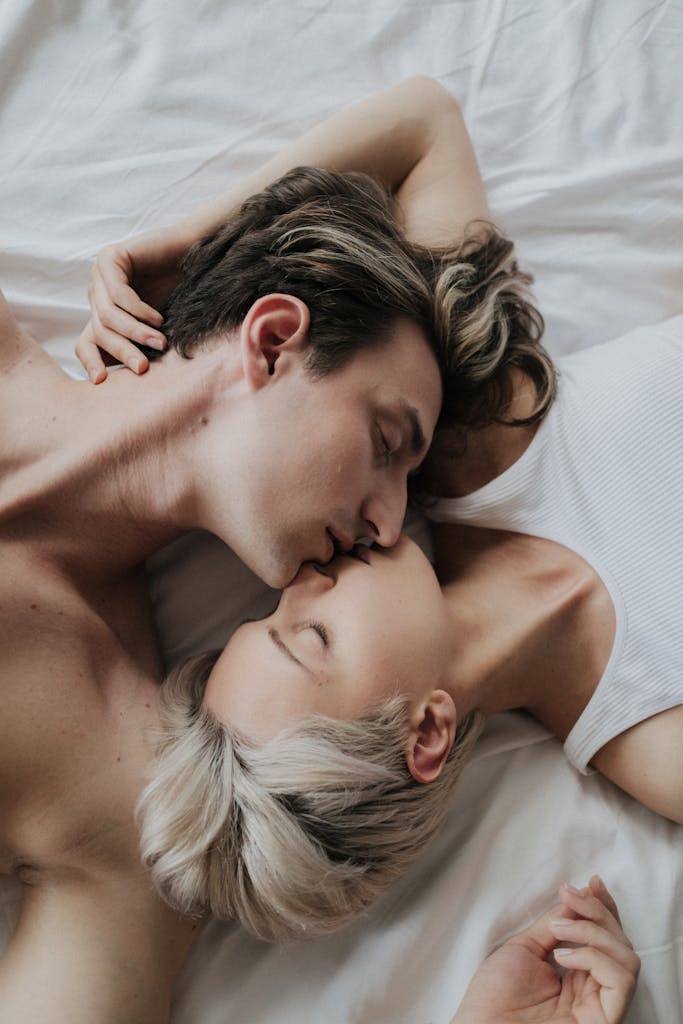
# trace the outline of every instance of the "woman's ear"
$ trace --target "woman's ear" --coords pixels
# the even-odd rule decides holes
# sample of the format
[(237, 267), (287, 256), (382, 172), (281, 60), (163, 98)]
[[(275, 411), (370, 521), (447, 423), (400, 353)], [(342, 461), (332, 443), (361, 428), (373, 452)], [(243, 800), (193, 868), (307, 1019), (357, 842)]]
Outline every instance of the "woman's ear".
[(455, 739), (456, 711), (452, 697), (443, 690), (434, 690), (426, 701), (415, 710), (411, 719), (411, 726), (406, 753), (406, 762), (411, 775), (417, 782), (428, 783), (438, 778)]
[(302, 356), (307, 342), (310, 317), (308, 307), (303, 301), (292, 295), (273, 293), (257, 299), (249, 309), (240, 327), (240, 344), (244, 377), (251, 390), (259, 390), (275, 375), (278, 362), (284, 353)]

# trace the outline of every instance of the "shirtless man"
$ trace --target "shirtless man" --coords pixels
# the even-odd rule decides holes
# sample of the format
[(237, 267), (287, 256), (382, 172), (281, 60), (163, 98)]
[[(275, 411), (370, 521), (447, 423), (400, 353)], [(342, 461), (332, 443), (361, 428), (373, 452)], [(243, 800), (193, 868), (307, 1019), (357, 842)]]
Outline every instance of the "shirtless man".
[[(132, 815), (150, 753), (146, 734), (156, 719), (161, 667), (141, 564), (148, 555), (187, 529), (205, 528), (219, 535), (271, 586), (285, 585), (305, 559), (329, 560), (336, 546), (350, 547), (360, 535), (390, 545), (397, 538), (405, 510), (407, 476), (424, 456), (438, 416), (441, 396), (439, 371), (424, 329), (426, 284), (420, 299), (417, 269), (382, 227), (365, 231), (359, 184), (347, 195), (336, 177), (303, 172), (286, 181), (287, 231), (311, 219), (303, 193), (337, 201), (329, 221), (328, 266), (316, 230), (310, 238), (315, 274), (309, 302), (276, 288), (249, 301), (238, 326), (188, 359), (172, 350), (143, 377), (117, 373), (102, 390), (69, 378), (17, 324), (3, 299), (0, 309), (0, 563), (0, 660), (4, 708), (0, 740), (0, 869), (24, 882), (21, 920), (0, 969), (0, 1018), (4, 1021), (152, 1021), (165, 1019), (172, 980), (198, 927), (196, 921), (180, 920), (156, 900), (140, 866)], [(324, 350), (325, 329), (348, 316), (348, 301), (338, 283), (333, 310), (316, 302), (315, 289), (323, 272), (332, 280), (341, 260), (365, 325), (346, 332), (356, 346), (329, 372), (310, 373), (307, 358)], [(376, 246), (384, 261), (375, 275), (351, 250), (353, 240)], [(263, 212), (253, 203), (241, 233), (249, 240), (252, 217), (263, 239)], [(388, 426), (401, 440), (388, 463), (381, 444)], [(252, 239), (244, 278), (248, 280), (257, 258)], [(392, 278), (378, 304), (382, 274)], [(309, 317), (316, 317), (315, 340), (309, 341)], [(297, 264), (305, 264), (306, 252), (298, 245)], [(229, 274), (235, 289), (244, 284), (236, 273)], [(301, 269), (300, 294), (309, 286)]]
[[(148, 730), (156, 724), (161, 667), (141, 564), (147, 555), (182, 532), (199, 526), (219, 534), (272, 586), (287, 583), (303, 559), (327, 559), (336, 545), (348, 546), (361, 534), (390, 545), (397, 536), (403, 516), (407, 473), (418, 465), (432, 436), (440, 404), (439, 373), (418, 313), (390, 314), (388, 327), (332, 372), (314, 380), (306, 368), (310, 309), (298, 296), (276, 292), (253, 300), (228, 342), (206, 346), (191, 361), (172, 351), (143, 378), (117, 373), (100, 392), (69, 379), (17, 324), (3, 299), (0, 308), (0, 563), (0, 666), (4, 711), (0, 737), (0, 867), (23, 882), (20, 921), (0, 966), (0, 1019), (55, 1024), (153, 1024), (168, 1018), (173, 980), (200, 928), (196, 920), (180, 918), (161, 903), (140, 867), (133, 813), (150, 754)], [(568, 914), (594, 920), (607, 944), (623, 958), (625, 945), (608, 896), (599, 888)], [(388, 457), (383, 447), (384, 424), (399, 438)], [(582, 960), (581, 970), (602, 969)]]

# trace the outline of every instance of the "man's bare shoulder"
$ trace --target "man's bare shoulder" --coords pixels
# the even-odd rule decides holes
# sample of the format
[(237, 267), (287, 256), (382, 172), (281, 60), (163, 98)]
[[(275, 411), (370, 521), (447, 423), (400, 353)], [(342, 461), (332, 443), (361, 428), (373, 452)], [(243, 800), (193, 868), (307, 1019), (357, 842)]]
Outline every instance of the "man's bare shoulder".
[(58, 366), (43, 349), (38, 342), (22, 329), (1, 290), (0, 291), (0, 386), (24, 366), (37, 364), (52, 367), (56, 373), (60, 372)]
[(8, 1024), (30, 1021), (61, 1024), (166, 1024), (169, 1018), (172, 983), (200, 929), (198, 920), (184, 919), (166, 907), (154, 892), (141, 866), (131, 864), (130, 870), (71, 878), (66, 883), (24, 884), (20, 921), (0, 964), (0, 1019)]
[(14, 315), (1, 290), (0, 291), (0, 373), (4, 374), (9, 373), (26, 354), (28, 348), (37, 344), (29, 335), (22, 331)]

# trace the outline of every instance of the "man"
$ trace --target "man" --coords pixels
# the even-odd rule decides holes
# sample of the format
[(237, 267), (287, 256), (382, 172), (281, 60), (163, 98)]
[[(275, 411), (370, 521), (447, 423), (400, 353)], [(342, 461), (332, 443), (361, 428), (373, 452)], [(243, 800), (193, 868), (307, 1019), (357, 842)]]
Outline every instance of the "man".
[[(213, 530), (271, 585), (286, 584), (304, 559), (328, 560), (337, 546), (348, 548), (361, 535), (389, 545), (397, 538), (405, 508), (407, 475), (423, 457), (438, 416), (441, 380), (426, 336), (428, 295), (379, 189), (331, 174), (301, 171), (272, 187), (198, 253), (168, 311), (171, 350), (143, 377), (117, 373), (101, 392), (68, 378), (17, 324), (3, 299), (0, 315), (1, 480), (0, 489), (0, 653), (5, 711), (0, 739), (0, 867), (24, 882), (21, 921), (0, 968), (0, 1016), (5, 1020), (155, 1021), (167, 1015), (171, 982), (199, 926), (181, 919), (157, 900), (139, 863), (132, 815), (149, 755), (148, 728), (154, 724), (161, 671), (141, 565), (146, 556), (183, 531), (197, 527)], [(233, 305), (223, 300), (226, 277), (232, 282)], [(210, 288), (208, 264), (219, 269), (218, 283)], [(384, 255), (368, 267), (367, 252)]]

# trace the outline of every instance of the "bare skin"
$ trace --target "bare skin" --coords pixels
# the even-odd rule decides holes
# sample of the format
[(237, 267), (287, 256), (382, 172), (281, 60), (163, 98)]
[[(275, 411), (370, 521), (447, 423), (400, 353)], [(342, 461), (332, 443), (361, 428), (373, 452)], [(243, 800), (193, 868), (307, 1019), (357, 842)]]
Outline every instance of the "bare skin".
[[(261, 397), (246, 405), (256, 425), (263, 407), (275, 412), (281, 392), (264, 387), (273, 362), (280, 362), (274, 380), (302, 388), (299, 359), (306, 314), (294, 302), (257, 312), (264, 334), (248, 323), (236, 358), (198, 358), (179, 384), (178, 361), (169, 357), (149, 374), (150, 383), (164, 377), (163, 398), (153, 398), (157, 386), (133, 390), (124, 379), (110, 378), (106, 402), (68, 380), (18, 326), (0, 298), (0, 562), (0, 675), (6, 712), (0, 731), (0, 868), (23, 882), (22, 916), (0, 967), (0, 1016), (7, 1021), (41, 1020), (49, 1024), (153, 1024), (167, 1020), (173, 978), (198, 932), (199, 922), (180, 919), (157, 900), (139, 864), (133, 811), (150, 753), (147, 729), (155, 724), (160, 664), (139, 560), (187, 528), (204, 525), (238, 548), (240, 531), (230, 519), (215, 518), (243, 467), (226, 457), (225, 431), (232, 412), (221, 396)], [(143, 255), (126, 253), (118, 269), (154, 279), (162, 262), (166, 287), (175, 279), (178, 258), (190, 243), (243, 198), (292, 166), (308, 162), (373, 171), (398, 193), (407, 232), (429, 245), (450, 239), (471, 218), (488, 214), (475, 162), (457, 105), (435, 85), (419, 79), (342, 115), (295, 145), (236, 192), (174, 234), (144, 242)], [(346, 527), (354, 534), (371, 525), (377, 541), (391, 545), (398, 535), (405, 497), (405, 476), (422, 458), (402, 439), (395, 458), (379, 473), (371, 449), (355, 502), (343, 510)], [(104, 377), (95, 342), (101, 332), (119, 339), (128, 365), (147, 369), (137, 350), (125, 349), (126, 331), (136, 321), (137, 340), (150, 342), (150, 323), (159, 326), (159, 314), (118, 285), (110, 327), (97, 315), (82, 339), (94, 380)], [(315, 529), (300, 532), (313, 547), (290, 564), (276, 558), (257, 567), (270, 582), (286, 582), (303, 557), (321, 557), (323, 514)], [(437, 414), (433, 364), (425, 360), (419, 384), (426, 442)], [(622, 932), (615, 951), (607, 937), (615, 922), (607, 897), (601, 898), (608, 912), (591, 944), (600, 955), (623, 960), (629, 947)], [(619, 982), (620, 1005), (601, 1019), (616, 1024), (624, 1012), (637, 968), (632, 959)], [(366, 409), (387, 410), (390, 398), (375, 390), (362, 394)], [(401, 338), (413, 354), (420, 341), (401, 324)], [(339, 139), (356, 139), (347, 159), (339, 158)], [(601, 974), (587, 956), (577, 974)], [(107, 288), (104, 276), (93, 283), (93, 298)], [(525, 1021), (512, 997), (510, 1020)], [(439, 130), (454, 117), (458, 127), (454, 135)], [(449, 198), (452, 222), (443, 216), (443, 195)], [(262, 556), (247, 539), (244, 555)], [(213, 487), (217, 463), (222, 469), (218, 491)], [(278, 359), (267, 347), (278, 336)], [(410, 361), (411, 387), (419, 375)], [(454, 183), (463, 201), (453, 203)], [(197, 404), (197, 393), (211, 404)]]
[[(93, 464), (70, 460), (45, 477), (46, 449), (59, 450), (59, 373), (1, 305), (1, 332), (7, 358), (0, 374), (0, 406), (11, 424), (32, 395), (36, 415), (12, 449), (3, 447), (3, 489), (0, 504), (0, 557), (5, 571), (0, 579), (0, 674), (5, 712), (0, 727), (0, 873), (15, 875), (22, 884), (21, 918), (0, 965), (0, 1017), (9, 1024), (32, 1020), (53, 1024), (161, 1024), (168, 1020), (174, 980), (200, 930), (201, 920), (179, 917), (157, 898), (139, 861), (133, 812), (150, 754), (148, 731), (157, 721), (160, 665), (143, 573), (112, 571), (108, 544), (83, 522)], [(597, 882), (590, 900), (565, 895), (561, 904), (483, 964), (454, 1020), (461, 1024), (494, 1024), (504, 1007), (509, 1021), (525, 1024), (536, 1005), (547, 1022), (584, 1021), (618, 1024), (634, 990), (639, 965), (607, 891)], [(559, 956), (568, 937), (583, 944), (563, 982), (545, 960), (552, 949)], [(96, 567), (92, 577), (82, 555), (88, 549)], [(46, 448), (44, 424), (53, 424)], [(41, 483), (46, 485), (49, 501), (42, 500)], [(72, 543), (82, 533), (84, 546)]]
[[(147, 731), (157, 720), (158, 682), (162, 675), (143, 571), (108, 572), (105, 544), (90, 536), (86, 520), (89, 467), (70, 460), (47, 474), (44, 459), (61, 444), (60, 371), (18, 327), (3, 303), (0, 387), (4, 442), (0, 507), (0, 670), (3, 710), (0, 726), (0, 872), (17, 876), (23, 885), (20, 923), (0, 966), (0, 1017), (5, 1021), (148, 1023), (167, 1020), (173, 981), (199, 929), (199, 921), (175, 915), (156, 896), (139, 861), (133, 811), (149, 755)], [(6, 426), (21, 421), (26, 425), (20, 435)], [(26, 407), (37, 410), (26, 418)]]

